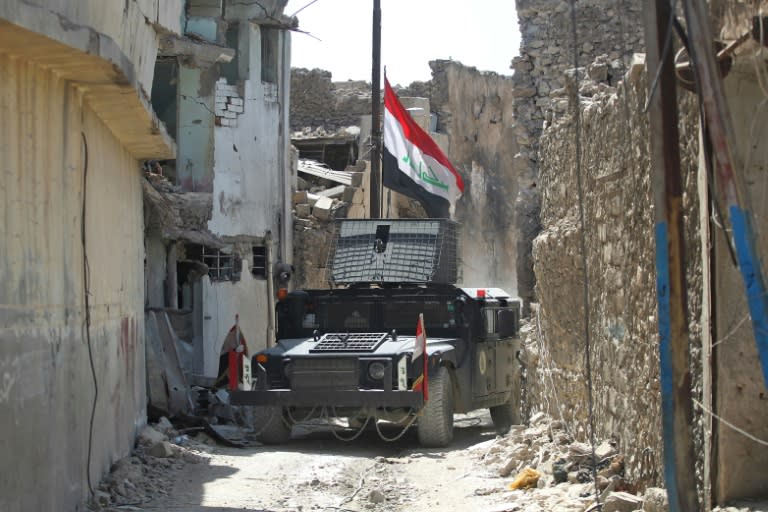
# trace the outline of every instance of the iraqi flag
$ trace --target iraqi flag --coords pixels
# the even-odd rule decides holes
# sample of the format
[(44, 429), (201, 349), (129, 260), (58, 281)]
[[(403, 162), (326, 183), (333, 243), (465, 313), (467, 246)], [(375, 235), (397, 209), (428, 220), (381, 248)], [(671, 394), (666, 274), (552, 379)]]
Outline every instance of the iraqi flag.
[(425, 404), (428, 399), (428, 357), (426, 347), (427, 345), (426, 332), (424, 327), (423, 314), (420, 314), (417, 324), (414, 351), (412, 357), (412, 363), (417, 362), (421, 357), (421, 370), (420, 374), (413, 382), (412, 390), (422, 392)]
[(383, 185), (397, 192), (417, 200), (422, 204), (430, 218), (450, 218), (451, 209), (464, 190), (463, 180), (433, 139), (417, 124), (403, 106), (385, 78), (383, 156), (382, 154)]

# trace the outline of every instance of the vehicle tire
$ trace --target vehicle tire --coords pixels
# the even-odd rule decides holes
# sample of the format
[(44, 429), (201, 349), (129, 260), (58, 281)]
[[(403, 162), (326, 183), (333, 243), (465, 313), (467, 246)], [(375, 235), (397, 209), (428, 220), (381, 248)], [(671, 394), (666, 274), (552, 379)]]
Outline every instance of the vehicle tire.
[(446, 367), (440, 367), (434, 374), (428, 376), (428, 401), (422, 410), (417, 423), (417, 431), (419, 443), (426, 447), (446, 447), (453, 441), (453, 417), (454, 407), (453, 390), (450, 373)]
[(256, 436), (259, 441), (265, 444), (281, 444), (287, 442), (290, 438), (291, 428), (281, 407), (273, 406), (255, 406), (253, 412), (253, 425)]
[(489, 409), (492, 420), (497, 433), (503, 435), (509, 432), (512, 425), (516, 425), (521, 423), (521, 417), (518, 400), (514, 397), (510, 397), (510, 400), (506, 403)]

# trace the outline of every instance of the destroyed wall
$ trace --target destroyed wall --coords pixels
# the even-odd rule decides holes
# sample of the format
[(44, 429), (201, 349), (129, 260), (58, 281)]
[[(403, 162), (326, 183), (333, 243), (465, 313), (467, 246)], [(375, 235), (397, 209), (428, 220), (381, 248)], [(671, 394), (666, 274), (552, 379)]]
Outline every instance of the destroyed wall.
[[(0, 429), (0, 511), (77, 510), (89, 493), (88, 482), (97, 483), (113, 462), (131, 451), (136, 431), (146, 420), (143, 285), (141, 278), (144, 256), (140, 159), (171, 158), (174, 147), (146, 105), (141, 89), (150, 83), (157, 35), (135, 1), (122, 3), (84, 2), (50, 2), (44, 8), (29, 2), (3, 2), (0, 6), (0, 159), (5, 179), (0, 189), (0, 257)], [(158, 2), (140, 2), (157, 14)], [(130, 39), (123, 26), (135, 27)]]
[[(550, 92), (564, 87), (563, 70), (573, 67), (574, 58), (570, 4), (567, 0), (515, 0), (522, 39), (519, 54), (512, 62), (515, 100), (514, 104), (515, 138), (519, 147), (515, 162), (515, 173), (519, 178), (515, 208), (517, 228), (519, 232), (517, 266), (518, 294), (527, 301), (535, 301), (534, 292), (535, 280), (531, 255), (532, 242), (539, 230), (540, 189), (538, 182), (540, 159), (538, 152), (539, 137), (547, 114), (553, 103)], [(642, 51), (643, 45), (642, 3), (636, 0), (579, 0), (576, 4), (577, 37), (579, 65), (583, 66), (592, 61), (595, 56), (605, 54), (611, 62), (618, 59), (626, 63), (633, 52)], [(613, 83), (620, 77), (615, 76), (610, 78)]]
[(194, 0), (187, 3), (185, 36), (164, 44), (164, 56), (178, 67), (176, 94), (159, 87), (171, 101), (177, 101), (179, 146), (174, 171), (175, 187), (144, 191), (155, 212), (168, 212), (167, 220), (147, 231), (148, 262), (147, 275), (166, 275), (165, 294), (157, 283), (148, 290), (147, 303), (152, 307), (168, 307), (187, 322), (181, 328), (193, 337), (184, 341), (194, 344), (193, 368), (184, 369), (195, 378), (216, 378), (220, 373), (219, 358), (225, 338), (237, 321), (251, 353), (263, 348), (274, 338), (273, 303), (277, 282), (271, 278), (277, 265), (290, 265), (293, 250), (290, 196), (292, 174), (289, 131), (290, 29), (295, 27), (296, 19), (282, 14), (287, 0)]
[(517, 289), (516, 266), (518, 232), (515, 223), (514, 199), (517, 195), (520, 177), (515, 169), (514, 156), (517, 152), (513, 108), (514, 84), (511, 78), (489, 72), (482, 72), (454, 61), (437, 60), (430, 62), (433, 76), (431, 88), (431, 107), (437, 115), (437, 133), (447, 135), (447, 155), (465, 180), (465, 191), (457, 206), (456, 217), (462, 226), (461, 250), (463, 282), (473, 286), (497, 286), (514, 295)]
[(332, 76), (330, 72), (318, 69), (292, 68), (291, 73), (291, 88), (290, 125), (292, 131), (303, 131), (316, 132), (321, 128), (327, 133), (332, 133), (349, 126), (360, 126), (360, 116), (371, 114), (371, 85), (362, 81), (332, 82)]
[[(540, 309), (531, 346), (534, 355), (528, 378), (534, 409), (542, 409), (574, 426), (576, 437), (587, 441), (589, 429), (584, 327), (585, 315), (581, 241), (584, 236), (589, 297), (589, 325), (596, 434), (597, 438), (614, 437), (626, 459), (627, 478), (643, 486), (662, 484), (663, 472), (655, 281), (654, 219), (647, 115), (643, 111), (647, 83), (640, 66), (635, 67), (628, 83), (614, 87), (608, 84), (609, 69), (602, 62), (588, 68), (588, 74), (601, 80), (584, 80), (580, 85), (580, 109), (582, 118), (579, 132), (565, 95), (552, 100), (567, 113), (555, 117), (540, 139), (541, 232), (534, 241), (533, 255)], [(701, 347), (701, 274), (697, 188), (698, 120), (694, 97), (682, 92), (680, 130), (684, 199), (689, 315), (692, 347)], [(580, 227), (576, 151), (577, 137), (580, 143), (585, 230)], [(700, 350), (694, 350), (692, 357), (697, 392), (700, 399)], [(699, 426), (696, 437), (700, 449), (703, 435)]]

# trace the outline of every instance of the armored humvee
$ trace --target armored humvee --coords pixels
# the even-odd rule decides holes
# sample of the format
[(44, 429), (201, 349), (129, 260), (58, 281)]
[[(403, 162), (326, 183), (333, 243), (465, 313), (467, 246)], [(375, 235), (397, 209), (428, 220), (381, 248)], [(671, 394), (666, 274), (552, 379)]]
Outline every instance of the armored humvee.
[[(232, 391), (231, 400), (233, 404), (254, 405), (255, 428), (262, 443), (287, 442), (292, 424), (318, 417), (342, 418), (357, 426), (384, 421), (394, 422), (404, 427), (415, 425), (420, 443), (425, 446), (446, 446), (453, 440), (453, 415), (488, 407), (495, 426), (501, 433), (520, 420), (519, 302), (499, 288), (466, 288), (457, 286), (457, 224), (443, 219), (414, 219), (380, 220), (338, 220), (328, 266), (332, 288), (293, 291), (277, 304), (277, 344), (253, 356), (251, 390)], [(413, 386), (423, 371), (423, 359), (413, 360), (416, 343), (416, 326), (422, 313), (427, 342), (427, 398)]]

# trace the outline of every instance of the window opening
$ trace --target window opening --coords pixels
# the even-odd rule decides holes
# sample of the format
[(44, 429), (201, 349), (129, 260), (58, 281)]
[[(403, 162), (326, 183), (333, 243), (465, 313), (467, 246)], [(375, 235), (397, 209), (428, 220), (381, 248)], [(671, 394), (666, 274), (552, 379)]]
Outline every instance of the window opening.
[(239, 73), (239, 57), (240, 53), (239, 46), (239, 24), (233, 22), (226, 31), (225, 38), (226, 46), (235, 50), (235, 57), (229, 62), (223, 63), (225, 62), (219, 63), (220, 76), (226, 78), (228, 83), (232, 85), (237, 84), (240, 78)]
[(267, 274), (267, 250), (266, 246), (253, 246), (252, 251), (252, 265), (251, 269), (252, 275), (257, 277), (266, 278)]
[(261, 42), (261, 81), (269, 83), (277, 83), (278, 67), (278, 38), (279, 32), (276, 28), (260, 26)]

